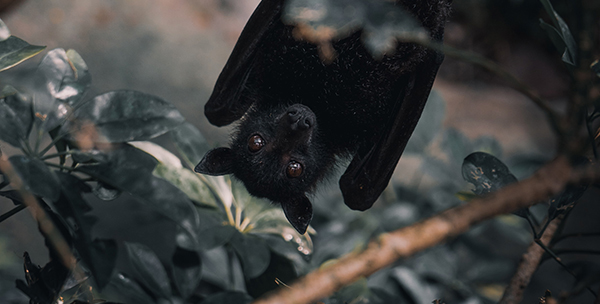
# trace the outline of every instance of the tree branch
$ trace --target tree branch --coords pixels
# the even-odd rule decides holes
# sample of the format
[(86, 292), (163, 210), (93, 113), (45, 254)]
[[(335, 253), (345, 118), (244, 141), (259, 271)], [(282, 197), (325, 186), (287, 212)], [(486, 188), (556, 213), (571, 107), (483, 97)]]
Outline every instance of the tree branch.
[(381, 269), (391, 264), (399, 258), (407, 257), (417, 252), (433, 246), (449, 238), (464, 232), (470, 227), (487, 219), (532, 205), (559, 193), (568, 183), (577, 183), (600, 176), (599, 166), (594, 166), (581, 171), (574, 172), (566, 156), (560, 156), (540, 169), (534, 176), (518, 183), (510, 185), (486, 197), (475, 199), (468, 203), (448, 210), (440, 214), (405, 228), (381, 235), (377, 240), (370, 242), (367, 248), (361, 252), (349, 254), (341, 258), (334, 264), (317, 270), (300, 279), (288, 288), (277, 290), (254, 302), (255, 304), (312, 303), (330, 295), (342, 287), (351, 283), (362, 277), (368, 276)]
[[(528, 285), (534, 272), (537, 270), (545, 250), (534, 241), (528, 248), (508, 286), (505, 290), (499, 304), (504, 304), (521, 303), (524, 290)], [(540, 239), (541, 242), (547, 246), (552, 239), (563, 217), (562, 215), (552, 221), (547, 227)]]

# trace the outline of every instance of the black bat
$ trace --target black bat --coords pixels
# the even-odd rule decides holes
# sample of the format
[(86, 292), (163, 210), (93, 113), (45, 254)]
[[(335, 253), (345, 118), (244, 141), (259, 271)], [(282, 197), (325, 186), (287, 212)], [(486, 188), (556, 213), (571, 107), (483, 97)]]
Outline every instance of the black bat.
[[(365, 210), (371, 207), (386, 186), (423, 110), (443, 55), (415, 44), (399, 43), (394, 52), (376, 60), (362, 44), (360, 30), (331, 44), (338, 54), (330, 63), (322, 62), (317, 45), (293, 37), (294, 26), (284, 24), (280, 19), (284, 0), (263, 0), (250, 18), (218, 79), (213, 92), (205, 107), (205, 114), (212, 124), (222, 127), (240, 119), (229, 148), (221, 147), (209, 151), (195, 168), (196, 172), (212, 175), (230, 174), (242, 181), (252, 195), (269, 199), (280, 203), (288, 220), (298, 232), (304, 234), (312, 218), (312, 206), (306, 195), (314, 190), (317, 184), (331, 172), (338, 158), (353, 158), (339, 182), (346, 205), (355, 210)], [(403, 5), (428, 31), (433, 40), (441, 42), (450, 0), (398, 0), (395, 5)]]

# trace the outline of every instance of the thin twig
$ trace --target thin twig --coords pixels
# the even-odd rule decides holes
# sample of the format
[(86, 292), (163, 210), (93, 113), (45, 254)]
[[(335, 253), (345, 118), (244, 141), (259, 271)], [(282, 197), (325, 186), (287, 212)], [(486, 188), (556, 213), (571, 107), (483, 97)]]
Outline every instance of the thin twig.
[(28, 207), (23, 204), (22, 204), (15, 207), (9, 211), (1, 215), (0, 216), (0, 223), (9, 218), (20, 211)]
[(524, 255), (516, 271), (504, 293), (499, 303), (500, 304), (513, 304), (521, 303), (524, 290), (528, 285), (534, 272), (535, 272), (545, 251), (542, 247), (538, 245), (538, 241), (543, 244), (549, 244), (553, 237), (559, 225), (563, 218), (563, 216), (559, 216), (550, 222), (540, 239), (531, 244)]

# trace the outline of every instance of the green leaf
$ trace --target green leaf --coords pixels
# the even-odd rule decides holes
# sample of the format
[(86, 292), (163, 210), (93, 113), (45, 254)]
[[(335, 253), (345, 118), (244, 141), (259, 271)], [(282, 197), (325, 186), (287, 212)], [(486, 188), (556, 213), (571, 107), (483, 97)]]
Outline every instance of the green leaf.
[(174, 280), (182, 297), (187, 298), (196, 290), (201, 278), (201, 261), (197, 252), (191, 251), (178, 247), (177, 247), (172, 258)]
[(0, 71), (3, 71), (13, 67), (26, 60), (36, 55), (42, 51), (46, 46), (39, 46), (31, 45), (23, 40), (14, 36), (7, 37), (7, 39), (0, 41)]
[(198, 233), (202, 236), (200, 243), (200, 250), (209, 250), (225, 244), (231, 240), (233, 236), (238, 232), (235, 227), (228, 225), (219, 225), (219, 224), (203, 230)]
[(118, 143), (122, 142), (147, 140), (163, 134), (177, 127), (185, 120), (173, 105), (157, 97), (140, 92), (123, 90), (110, 92), (97, 96), (74, 111), (74, 122), (70, 120), (63, 125), (61, 132), (86, 132), (91, 128), (102, 134), (98, 141)]
[(251, 302), (252, 298), (248, 295), (242, 292), (232, 291), (228, 291), (215, 294), (210, 296), (205, 299), (199, 304), (246, 304)]
[[(577, 45), (574, 38), (571, 33), (569, 27), (553, 8), (549, 0), (540, 0), (546, 11), (550, 16), (554, 26), (552, 26), (544, 22), (540, 18), (540, 24), (548, 33), (552, 41), (559, 51), (563, 52), (562, 61), (573, 66), (576, 66)], [(556, 34), (561, 39), (557, 40)]]
[(330, 0), (317, 1), (307, 0), (292, 0), (286, 2), (282, 17), (283, 21), (289, 24), (301, 24), (306, 25), (316, 34), (315, 39), (322, 33), (332, 40), (341, 39), (362, 28), (363, 32), (363, 38), (367, 47), (376, 58), (395, 49), (397, 38), (409, 36), (427, 37), (427, 33), (414, 18), (401, 7), (388, 1), (373, 1), (351, 0), (342, 1)]
[(80, 103), (85, 93), (91, 84), (91, 77), (88, 71), (86, 64), (77, 52), (73, 50), (64, 51), (61, 47), (50, 51), (43, 59), (38, 68), (38, 76), (44, 84), (45, 91), (35, 95), (34, 102), (34, 108), (36, 115), (40, 120), (42, 130), (50, 131), (54, 129), (62, 123), (67, 116), (72, 112), (72, 108)]
[(126, 275), (121, 273), (119, 273), (112, 277), (111, 280), (105, 290), (105, 293), (111, 295), (111, 299), (116, 299), (124, 303), (133, 304), (146, 304), (155, 302), (150, 295), (147, 294), (141, 286), (137, 283)]
[(174, 222), (185, 231), (186, 237), (177, 238), (179, 245), (187, 249), (195, 250), (198, 243), (199, 219), (198, 214), (192, 203), (184, 193), (170, 183), (160, 178), (153, 176), (152, 173), (157, 164), (156, 159), (144, 152), (129, 145), (123, 144), (118, 148), (105, 154), (109, 160), (102, 163), (90, 165), (81, 165), (77, 167), (78, 171), (89, 174), (102, 182), (110, 185), (117, 189), (130, 193)]
[(130, 144), (146, 152), (156, 158), (159, 162), (152, 174), (168, 181), (186, 194), (193, 201), (206, 206), (213, 207), (217, 207), (216, 199), (209, 187), (197, 174), (188, 169), (183, 167), (180, 160), (172, 153), (158, 145), (151, 142), (132, 142)]
[(244, 235), (238, 232), (234, 234), (230, 242), (231, 245), (235, 251), (241, 262), (244, 274), (247, 279), (255, 278), (264, 272), (268, 267), (270, 260), (270, 252), (263, 240), (255, 236), (249, 235)]
[(33, 123), (33, 117), (32, 106), (29, 100), (20, 94), (11, 86), (7, 86), (1, 91), (2, 98), (0, 101), (0, 139), (15, 147), (21, 148), (21, 143), (27, 139)]
[(117, 243), (113, 240), (92, 240), (92, 227), (97, 218), (84, 214), (92, 210), (87, 201), (83, 197), (83, 193), (87, 193), (91, 191), (90, 187), (84, 182), (73, 175), (61, 172), (55, 172), (61, 184), (61, 197), (53, 204), (70, 228), (72, 232), (75, 247), (81, 256), (83, 261), (89, 268), (96, 282), (101, 289), (109, 283), (114, 267), (115, 269), (117, 254)]
[(210, 148), (207, 144), (206, 141), (200, 131), (193, 125), (186, 122), (181, 125), (177, 128), (170, 132), (171, 137), (183, 158), (185, 162), (190, 168), (194, 168), (198, 164), (205, 154)]
[(418, 123), (406, 146), (405, 152), (410, 153), (423, 153), (426, 147), (430, 144), (434, 137), (440, 133), (442, 129), (442, 125), (445, 114), (445, 103), (442, 97), (434, 90), (432, 90)]
[(9, 158), (9, 160), (17, 174), (22, 180), (26, 190), (38, 196), (50, 199), (51, 201), (55, 201), (59, 198), (60, 192), (60, 185), (56, 176), (41, 160), (29, 158), (23, 155), (16, 155)]
[(283, 256), (271, 252), (269, 266), (262, 274), (254, 278), (246, 280), (246, 289), (252, 297), (257, 298), (266, 293), (279, 287), (276, 280), (277, 279), (287, 284), (291, 283), (293, 281), (298, 277), (292, 262)]
[(517, 180), (515, 176), (511, 174), (507, 166), (497, 158), (490, 154), (482, 152), (474, 152), (467, 156), (464, 160), (462, 167), (462, 174), (464, 179), (477, 187), (473, 191), (476, 195), (481, 195), (496, 191), (504, 187), (509, 184), (517, 182)]
[(159, 259), (153, 251), (146, 246), (141, 244), (125, 242), (125, 246), (132, 266), (138, 280), (139, 280), (152, 292), (158, 297), (167, 299), (171, 298), (172, 293), (168, 276), (166, 271)]

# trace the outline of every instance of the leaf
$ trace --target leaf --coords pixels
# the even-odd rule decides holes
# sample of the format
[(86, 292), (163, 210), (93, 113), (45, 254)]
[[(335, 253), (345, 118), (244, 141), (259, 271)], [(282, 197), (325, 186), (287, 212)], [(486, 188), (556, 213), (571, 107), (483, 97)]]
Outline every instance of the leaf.
[(77, 52), (73, 50), (66, 51), (60, 47), (52, 50), (44, 57), (37, 70), (37, 76), (41, 85), (45, 90), (34, 95), (34, 109), (42, 130), (48, 131), (53, 130), (63, 123), (66, 118), (81, 101), (83, 96), (91, 84), (91, 77), (88, 71), (86, 64)]
[(244, 274), (247, 279), (251, 279), (256, 277), (263, 273), (268, 267), (270, 260), (270, 252), (264, 241), (255, 236), (249, 235), (244, 235), (238, 232), (234, 234), (230, 242), (231, 245), (235, 251), (241, 262)]
[[(581, 197), (588, 188), (588, 184), (580, 184), (578, 185), (569, 185), (560, 193), (551, 198), (549, 201), (548, 213), (549, 221), (555, 218), (559, 215), (565, 213), (570, 210), (573, 206)], [(575, 167), (582, 167), (590, 164), (592, 162), (588, 158), (583, 156), (579, 156), (572, 160), (572, 165)]]
[(138, 243), (133, 243), (125, 242), (125, 246), (132, 266), (137, 278), (152, 292), (158, 297), (169, 299), (172, 295), (169, 278), (165, 269), (159, 259), (153, 251), (146, 246)]
[(406, 146), (405, 152), (410, 153), (422, 153), (432, 140), (437, 135), (441, 132), (442, 125), (445, 114), (445, 103), (441, 96), (434, 90), (432, 90), (418, 123)]
[(19, 149), (21, 147), (21, 143), (27, 139), (33, 123), (33, 115), (31, 102), (21, 95), (12, 86), (7, 86), (1, 91), (2, 99), (0, 99), (0, 139)]
[(388, 52), (393, 52), (396, 45), (396, 39), (400, 37), (411, 36), (427, 37), (426, 32), (415, 19), (402, 8), (387, 1), (337, 0), (312, 1), (308, 0), (292, 0), (286, 2), (282, 17), (283, 22), (290, 24), (301, 24), (311, 31), (303, 31), (303, 38), (319, 43), (337, 40), (347, 36), (362, 28), (363, 32), (363, 39), (367, 47), (376, 58)]
[(106, 153), (108, 160), (102, 163), (89, 165), (81, 165), (77, 167), (78, 171), (89, 174), (102, 182), (110, 185), (117, 189), (130, 193), (174, 222), (185, 231), (187, 237), (177, 238), (179, 246), (195, 251), (198, 244), (198, 233), (200, 223), (198, 214), (192, 203), (184, 193), (170, 183), (160, 178), (153, 176), (152, 173), (157, 164), (156, 159), (144, 152), (129, 145), (123, 144), (116, 149)]
[(167, 150), (158, 145), (151, 142), (131, 142), (130, 144), (146, 152), (156, 158), (159, 162), (152, 174), (168, 181), (186, 194), (193, 201), (206, 206), (213, 207), (217, 207), (216, 199), (208, 185), (200, 179), (198, 175), (190, 170), (183, 167), (179, 158)]
[(29, 158), (23, 155), (16, 155), (9, 158), (9, 160), (18, 176), (22, 179), (26, 190), (38, 196), (50, 199), (51, 201), (55, 201), (58, 199), (60, 192), (60, 185), (57, 178), (54, 174), (41, 160)]
[(226, 225), (216, 225), (198, 232), (202, 237), (200, 241), (200, 250), (209, 250), (214, 248), (225, 244), (229, 242), (236, 233), (237, 231), (234, 226)]
[(174, 280), (182, 297), (187, 298), (196, 290), (201, 278), (201, 261), (197, 252), (192, 251), (179, 247), (177, 247), (172, 258)]
[[(575, 67), (576, 65), (577, 45), (574, 38), (571, 33), (569, 27), (553, 8), (549, 0), (540, 0), (546, 11), (551, 17), (554, 27), (551, 26), (540, 19), (541, 26), (548, 32), (551, 39), (559, 51), (563, 52), (562, 57), (562, 61)], [(557, 33), (563, 43), (559, 43), (556, 37)]]
[(76, 109), (73, 116), (75, 121), (68, 120), (61, 128), (61, 133), (76, 132), (88, 132), (93, 129), (101, 135), (96, 141), (100, 142), (110, 142), (117, 143), (122, 142), (147, 140), (163, 134), (177, 127), (185, 120), (173, 105), (155, 96), (139, 92), (122, 90), (110, 92), (97, 96)]
[(107, 184), (101, 182), (97, 182), (95, 186), (92, 189), (92, 193), (98, 198), (104, 201), (111, 201), (117, 198), (121, 195), (122, 191), (111, 186)]
[[(0, 41), (0, 71), (3, 71), (13, 67), (26, 60), (36, 55), (46, 48), (43, 46), (39, 46), (31, 45), (23, 40), (14, 36), (7, 37), (7, 39)], [(7, 32), (3, 30), (4, 36)]]
[(209, 146), (207, 145), (206, 141), (201, 133), (196, 127), (189, 123), (186, 122), (170, 132), (171, 137), (185, 162), (190, 168), (194, 168), (200, 161), (203, 157), (205, 153), (209, 150)]
[(61, 196), (54, 204), (55, 208), (66, 221), (72, 231), (75, 248), (76, 248), (85, 264), (89, 267), (98, 287), (101, 289), (109, 283), (114, 267), (115, 269), (117, 254), (117, 243), (113, 240), (108, 240), (92, 239), (92, 228), (97, 218), (84, 214), (91, 210), (91, 207), (82, 195), (91, 191), (90, 187), (84, 182), (73, 175), (61, 172), (56, 172), (61, 185)]
[(236, 291), (227, 291), (225, 292), (218, 293), (210, 296), (205, 299), (199, 304), (246, 304), (251, 302), (252, 298), (248, 295), (242, 292)]
[(463, 162), (462, 171), (463, 178), (467, 181), (471, 183), (476, 187), (473, 191), (476, 195), (481, 195), (496, 191), (501, 188), (517, 181), (516, 177), (511, 174), (507, 166), (497, 158), (490, 154), (482, 152), (474, 152), (467, 156)]
[(298, 277), (292, 262), (285, 257), (275, 253), (271, 252), (269, 265), (265, 271), (260, 275), (254, 278), (248, 279), (246, 281), (246, 290), (252, 297), (257, 298), (266, 293), (279, 287), (279, 284), (275, 283), (277, 279), (287, 284), (292, 282)]
[(119, 273), (112, 277), (105, 291), (107, 294), (111, 294), (113, 296), (110, 298), (115, 298), (124, 303), (133, 304), (146, 304), (155, 302), (150, 295), (149, 295), (134, 281), (126, 275), (121, 273)]

